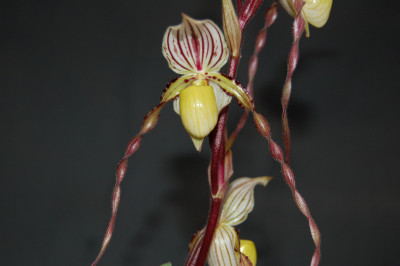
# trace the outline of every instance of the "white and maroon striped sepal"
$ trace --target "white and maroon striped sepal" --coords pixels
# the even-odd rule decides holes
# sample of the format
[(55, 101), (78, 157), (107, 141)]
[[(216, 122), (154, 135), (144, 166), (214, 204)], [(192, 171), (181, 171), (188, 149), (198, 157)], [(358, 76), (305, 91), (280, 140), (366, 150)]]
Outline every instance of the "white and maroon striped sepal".
[(226, 63), (229, 56), (229, 51), (223, 34), (216, 24), (209, 20), (195, 20), (184, 14), (183, 14), (182, 23), (176, 26), (172, 26), (167, 29), (164, 36), (162, 48), (163, 54), (167, 60), (171, 69), (176, 73), (185, 75), (198, 73), (201, 74), (208, 72), (218, 72), (222, 66)]

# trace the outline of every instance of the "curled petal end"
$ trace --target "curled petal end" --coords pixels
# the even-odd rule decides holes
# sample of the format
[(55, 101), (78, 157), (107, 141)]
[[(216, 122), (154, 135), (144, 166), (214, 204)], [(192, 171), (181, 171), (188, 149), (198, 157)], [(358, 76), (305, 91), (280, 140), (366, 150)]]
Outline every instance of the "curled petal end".
[(263, 177), (252, 178), (244, 177), (238, 179), (231, 183), (228, 190), (226, 198), (221, 215), (220, 222), (228, 225), (233, 226), (240, 224), (247, 219), (248, 214), (253, 210), (254, 204), (254, 189), (257, 184), (260, 184), (264, 186), (268, 184), (272, 177), (263, 176)]
[(202, 139), (198, 138), (192, 137), (191, 138), (195, 147), (198, 152), (200, 152), (202, 147), (202, 144), (204, 140), (204, 138), (200, 138)]

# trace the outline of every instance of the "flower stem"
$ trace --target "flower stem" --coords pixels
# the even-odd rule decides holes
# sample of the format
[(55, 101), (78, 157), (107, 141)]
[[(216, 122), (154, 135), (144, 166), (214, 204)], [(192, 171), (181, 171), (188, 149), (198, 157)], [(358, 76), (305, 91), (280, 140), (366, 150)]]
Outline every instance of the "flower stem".
[(214, 233), (218, 225), (219, 216), (221, 209), (222, 199), (218, 198), (212, 198), (210, 205), (210, 211), (209, 215), (206, 229), (202, 244), (199, 249), (193, 251), (194, 253), (189, 258), (185, 265), (188, 266), (202, 266), (205, 264), (210, 246), (213, 239)]
[[(200, 248), (194, 249), (190, 253), (185, 265), (188, 266), (202, 266), (205, 264), (211, 243), (213, 239), (214, 233), (218, 225), (222, 202), (224, 198), (225, 190), (225, 155), (227, 151), (225, 149), (225, 138), (224, 134), (226, 127), (226, 122), (229, 105), (221, 110), (216, 128), (212, 132), (209, 136), (212, 155), (211, 154), (210, 171), (210, 183), (211, 199), (209, 215), (204, 236)], [(228, 77), (235, 78), (240, 59), (240, 56), (233, 57), (231, 54)]]
[(193, 254), (190, 254), (186, 262), (185, 266), (201, 266), (205, 264), (210, 246), (214, 235), (215, 230), (218, 225), (219, 217), (224, 194), (225, 172), (224, 173), (225, 153), (225, 140), (224, 136), (225, 126), (228, 110), (228, 106), (221, 110), (217, 126), (210, 135), (210, 144), (212, 152), (210, 166), (210, 186), (211, 194), (209, 215), (203, 240), (199, 249), (193, 250)]

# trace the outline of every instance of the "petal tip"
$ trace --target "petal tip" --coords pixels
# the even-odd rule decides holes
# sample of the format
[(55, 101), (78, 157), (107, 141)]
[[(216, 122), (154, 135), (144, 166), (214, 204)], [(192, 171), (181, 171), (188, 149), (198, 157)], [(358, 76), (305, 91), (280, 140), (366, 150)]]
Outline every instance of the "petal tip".
[(191, 137), (192, 140), (195, 147), (198, 152), (201, 152), (202, 144), (204, 140), (204, 138), (200, 139), (199, 138)]
[(271, 176), (260, 176), (262, 177), (258, 177), (254, 178), (254, 181), (258, 182), (257, 183), (262, 185), (265, 186), (270, 182), (268, 181), (270, 181), (274, 178)]

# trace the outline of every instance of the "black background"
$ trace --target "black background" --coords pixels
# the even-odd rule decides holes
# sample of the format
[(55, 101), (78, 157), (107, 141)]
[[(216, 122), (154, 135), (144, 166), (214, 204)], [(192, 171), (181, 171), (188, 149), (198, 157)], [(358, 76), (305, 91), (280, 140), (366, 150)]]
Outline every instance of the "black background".
[[(126, 143), (139, 131), (142, 118), (157, 103), (166, 83), (178, 75), (171, 71), (161, 53), (161, 41), (166, 27), (180, 23), (182, 11), (195, 18), (209, 18), (221, 25), (221, 2), (211, 0), (193, 1), (172, 0), (168, 1), (12, 1), (2, 4), (0, 20), (1, 144), (1, 234), (0, 265), (88, 265), (96, 257), (110, 214), (110, 198), (114, 180), (115, 166), (123, 154)], [(311, 28), (311, 39), (302, 38), (300, 61), (293, 80), (293, 91), (289, 113), (293, 139), (292, 165), (300, 192), (305, 198), (322, 233), (322, 265), (397, 265), (400, 216), (399, 175), (399, 121), (398, 100), (400, 3), (393, 1), (366, 1), (334, 1), (330, 20), (323, 29)], [(207, 144), (200, 154), (196, 152), (171, 105), (166, 105), (156, 128), (144, 137), (141, 148), (129, 161), (128, 173), (122, 185), (122, 196), (113, 239), (100, 265), (157, 265), (170, 260), (176, 265), (183, 265), (188, 243), (193, 233), (205, 224), (208, 208), (208, 189), (206, 176), (209, 154)], [(276, 177), (266, 188), (256, 187), (256, 206), (246, 222), (239, 226), (241, 237), (254, 240), (259, 251), (259, 265), (308, 265), (314, 250), (307, 222), (295, 206), (290, 190), (281, 178), (279, 165), (269, 155), (266, 143), (249, 120), (233, 149), (235, 177), (270, 175)], [(280, 124), (280, 94), (286, 72), (286, 61), (291, 42), (291, 19), (281, 7), (278, 19), (268, 33), (267, 44), (260, 57), (259, 69), (255, 83), (255, 107), (270, 121), (274, 139), (282, 144)], [(263, 26), (263, 14), (272, 1), (266, 1), (247, 29), (238, 79), (245, 85), (247, 81), (246, 70), (256, 32)], [(231, 132), (242, 110), (232, 101), (228, 127)]]

